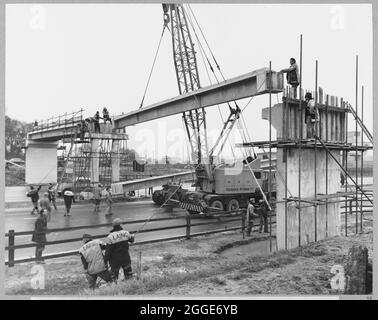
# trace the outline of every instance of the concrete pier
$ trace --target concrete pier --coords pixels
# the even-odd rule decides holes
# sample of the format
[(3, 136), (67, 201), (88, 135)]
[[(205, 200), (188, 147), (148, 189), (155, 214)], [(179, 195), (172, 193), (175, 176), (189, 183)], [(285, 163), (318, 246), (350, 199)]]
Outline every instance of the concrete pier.
[[(302, 119), (298, 100), (272, 105), (272, 127), (276, 128), (277, 138), (277, 165), (276, 169), (277, 201), (276, 211), (277, 217), (277, 241), (278, 249), (289, 249), (340, 234), (340, 203), (334, 202), (340, 199), (336, 194), (340, 189), (340, 177), (341, 169), (322, 146), (308, 139), (314, 138), (307, 134), (307, 129), (304, 120), (304, 110), (306, 103), (302, 101), (303, 115)], [(318, 125), (318, 136), (326, 143), (333, 143), (331, 154), (341, 163), (341, 148), (337, 146), (345, 140), (345, 108), (340, 107), (320, 105), (318, 109), (320, 118)], [(269, 120), (269, 107), (262, 110), (262, 119)], [(303, 132), (302, 138), (307, 140), (303, 142), (301, 151), (299, 147), (301, 120)], [(325, 200), (330, 195), (335, 195), (333, 199)], [(300, 192), (299, 192), (299, 173), (301, 178)], [(298, 199), (299, 193), (301, 202), (291, 200)], [(295, 141), (298, 143), (292, 144), (286, 142)], [(299, 160), (301, 164), (299, 172)]]
[(57, 183), (57, 141), (37, 141), (28, 140), (26, 145), (25, 170), (25, 180), (26, 184), (37, 184), (35, 185), (50, 183)]

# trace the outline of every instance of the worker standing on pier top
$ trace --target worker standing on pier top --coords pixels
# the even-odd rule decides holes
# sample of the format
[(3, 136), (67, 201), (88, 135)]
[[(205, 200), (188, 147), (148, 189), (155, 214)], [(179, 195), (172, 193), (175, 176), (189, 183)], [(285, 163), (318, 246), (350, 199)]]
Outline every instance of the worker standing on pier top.
[(100, 124), (99, 122), (101, 118), (99, 112), (100, 111), (97, 111), (94, 116), (93, 119), (94, 125), (94, 129), (95, 133), (100, 133), (101, 129), (100, 131)]
[(295, 58), (290, 58), (290, 67), (286, 69), (282, 69), (280, 72), (285, 73), (287, 73), (287, 83), (291, 85), (293, 90), (293, 96), (296, 100), (297, 96), (297, 88), (299, 85), (299, 80), (300, 78), (298, 66), (296, 63), (296, 62)]
[(317, 124), (319, 120), (319, 114), (315, 101), (312, 96), (313, 95), (309, 92), (308, 91), (305, 95), (306, 106), (305, 115), (305, 121), (307, 128), (307, 138), (314, 138), (318, 131), (317, 128)]
[(109, 112), (106, 107), (104, 107), (102, 113), (103, 111), (103, 118), (105, 125), (107, 122), (108, 121), (109, 121), (111, 125), (112, 123), (112, 121), (110, 117)]

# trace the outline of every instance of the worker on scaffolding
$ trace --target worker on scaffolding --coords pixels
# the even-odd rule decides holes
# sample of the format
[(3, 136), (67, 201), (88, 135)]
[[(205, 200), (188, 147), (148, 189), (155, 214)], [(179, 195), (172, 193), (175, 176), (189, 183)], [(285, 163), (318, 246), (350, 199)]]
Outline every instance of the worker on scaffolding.
[(296, 99), (297, 97), (297, 88), (299, 85), (299, 80), (300, 78), (298, 66), (296, 63), (296, 62), (295, 58), (290, 58), (290, 67), (285, 69), (283, 69), (279, 72), (286, 73), (287, 73), (287, 82), (290, 86), (291, 85), (293, 92), (293, 98)]
[(81, 121), (78, 125), (78, 130), (80, 134), (80, 139), (82, 142), (85, 138), (85, 133), (89, 131), (88, 128), (87, 122), (85, 120), (81, 120)]
[(95, 133), (100, 133), (101, 129), (100, 131), (100, 119), (103, 119), (100, 116), (99, 111), (96, 111), (96, 112), (93, 118), (94, 125), (94, 129)]
[(129, 253), (129, 243), (134, 243), (134, 236), (125, 230), (121, 226), (122, 222), (120, 218), (117, 218), (112, 222), (113, 228), (107, 237), (107, 244), (105, 252), (105, 262), (109, 264), (115, 280), (119, 279), (118, 278), (121, 267), (123, 270), (125, 280), (131, 278), (132, 274), (131, 259)]
[(107, 282), (112, 282), (113, 278), (111, 273), (108, 269), (103, 256), (103, 251), (106, 247), (106, 244), (102, 240), (98, 239), (93, 240), (92, 236), (88, 234), (83, 234), (83, 246), (78, 250), (81, 258), (87, 280), (91, 289), (95, 289), (96, 287), (98, 276), (102, 279)]
[(105, 125), (107, 122), (108, 121), (109, 121), (111, 125), (112, 123), (112, 121), (110, 117), (109, 112), (106, 107), (104, 107), (102, 113), (103, 111), (103, 118)]
[(305, 113), (305, 121), (307, 128), (307, 138), (313, 138), (318, 134), (318, 130), (317, 126), (319, 121), (319, 112), (314, 99), (313, 98), (311, 93), (307, 92), (305, 95), (306, 106)]

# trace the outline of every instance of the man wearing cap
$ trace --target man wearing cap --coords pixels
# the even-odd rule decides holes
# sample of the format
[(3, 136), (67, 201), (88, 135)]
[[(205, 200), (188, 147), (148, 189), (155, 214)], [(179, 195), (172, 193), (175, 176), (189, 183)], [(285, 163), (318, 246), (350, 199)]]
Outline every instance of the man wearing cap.
[(87, 234), (83, 234), (83, 240), (84, 244), (79, 250), (79, 252), (84, 269), (87, 280), (91, 289), (95, 289), (96, 285), (97, 278), (99, 277), (107, 282), (112, 282), (112, 275), (107, 268), (102, 251), (105, 249), (106, 245), (104, 242), (99, 239), (93, 240), (91, 235)]
[(105, 262), (109, 263), (110, 267), (115, 279), (118, 279), (120, 267), (123, 269), (125, 279), (132, 277), (131, 259), (129, 253), (129, 242), (132, 243), (134, 242), (134, 236), (127, 231), (123, 229), (121, 225), (122, 223), (121, 219), (117, 218), (112, 221), (113, 228), (107, 238), (107, 244), (105, 254)]

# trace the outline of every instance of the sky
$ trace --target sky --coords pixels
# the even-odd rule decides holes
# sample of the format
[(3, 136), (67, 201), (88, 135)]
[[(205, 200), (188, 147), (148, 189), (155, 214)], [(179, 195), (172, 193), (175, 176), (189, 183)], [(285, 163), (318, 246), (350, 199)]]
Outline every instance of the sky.
[[(106, 106), (113, 116), (136, 110), (140, 105), (163, 26), (162, 4), (7, 4), (6, 9), (6, 115), (27, 122), (48, 118), (83, 108), (89, 117)], [(371, 4), (340, 5), (315, 4), (190, 4), (209, 45), (220, 66), (225, 78), (235, 77), (268, 66), (272, 61), (272, 69), (278, 71), (289, 66), (289, 57), (295, 57), (299, 63), (299, 38), (303, 35), (303, 88), (313, 90), (315, 86), (315, 59), (319, 64), (318, 82), (325, 92), (341, 97), (355, 105), (355, 58), (359, 56), (359, 88), (358, 105), (361, 106), (361, 86), (364, 85), (364, 117), (366, 126), (372, 131), (373, 116), (372, 107), (372, 15)], [(142, 124), (126, 129), (129, 136), (128, 146), (135, 149), (143, 156), (158, 158), (165, 156), (187, 158), (189, 148), (180, 114)], [(144, 102), (145, 106), (179, 95), (173, 60), (171, 35), (165, 31)], [(268, 106), (268, 95), (253, 98), (243, 114), (248, 130), (248, 139), (255, 141), (268, 140), (268, 122), (261, 119), (261, 110)], [(213, 145), (222, 126), (220, 112), (225, 119), (228, 114), (228, 106), (223, 105), (206, 108), (209, 146)], [(197, 56), (201, 85), (205, 86), (211, 84), (199, 52)], [(240, 135), (235, 129), (230, 137), (231, 144), (243, 141)], [(229, 142), (223, 152), (224, 158), (233, 157)], [(273, 104), (281, 100), (281, 94), (273, 96)], [(249, 99), (239, 101), (239, 106), (244, 107)], [(242, 157), (241, 150), (235, 150), (235, 157)], [(197, 52), (200, 46), (192, 32)]]

